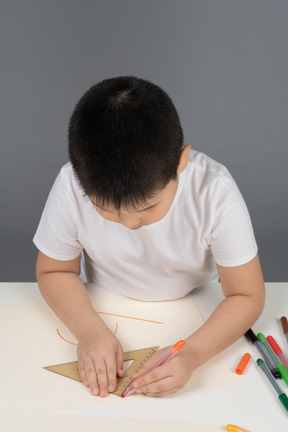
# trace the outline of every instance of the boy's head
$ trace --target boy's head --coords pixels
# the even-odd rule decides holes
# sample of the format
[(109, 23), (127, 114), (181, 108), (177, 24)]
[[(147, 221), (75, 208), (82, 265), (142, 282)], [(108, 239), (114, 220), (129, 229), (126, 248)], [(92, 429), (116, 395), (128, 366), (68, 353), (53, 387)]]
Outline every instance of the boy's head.
[(116, 211), (139, 208), (144, 205), (168, 185), (171, 180), (176, 180), (180, 157), (183, 146), (183, 134), (178, 115), (174, 105), (169, 96), (159, 87), (145, 80), (130, 76), (125, 76), (105, 80), (91, 87), (78, 102), (71, 117), (69, 127), (69, 155), (76, 175), (85, 193), (99, 206), (112, 208)]

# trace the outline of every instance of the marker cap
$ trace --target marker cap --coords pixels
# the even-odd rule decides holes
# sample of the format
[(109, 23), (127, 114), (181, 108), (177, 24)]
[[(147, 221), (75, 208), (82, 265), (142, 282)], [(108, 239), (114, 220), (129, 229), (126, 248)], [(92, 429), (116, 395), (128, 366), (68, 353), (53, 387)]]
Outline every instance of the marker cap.
[(172, 348), (171, 347), (170, 354), (174, 355), (184, 347), (185, 343), (185, 341), (183, 340), (178, 341)]
[(246, 432), (246, 431), (238, 426), (230, 424), (229, 423), (226, 427), (227, 431), (232, 432)]
[(279, 346), (275, 340), (272, 336), (269, 336), (268, 335), (267, 340), (277, 356), (280, 353), (282, 353), (282, 351)]
[(262, 333), (258, 333), (257, 336), (257, 338), (261, 343), (265, 343), (266, 339), (264, 335)]
[(173, 347), (173, 349), (175, 349), (177, 351), (181, 350), (184, 346), (185, 345), (185, 341), (183, 340), (181, 340), (177, 342)]
[(244, 334), (250, 339), (250, 341), (253, 343), (257, 341), (258, 341), (258, 340), (255, 334), (251, 328)]
[(242, 358), (240, 362), (235, 370), (236, 374), (241, 375), (242, 375), (249, 362), (251, 358), (251, 355), (249, 353), (245, 353)]
[(258, 360), (257, 358), (257, 363), (259, 367), (261, 365), (265, 363), (264, 362), (263, 360), (259, 358)]
[(285, 393), (283, 393), (278, 396), (278, 397), (280, 400), (283, 406), (285, 407), (286, 411), (288, 411), (288, 399)]
[(281, 323), (283, 330), (284, 333), (287, 333), (288, 331), (288, 325), (287, 318), (284, 316), (282, 316), (281, 319)]
[(282, 378), (288, 386), (288, 372), (284, 365), (282, 364), (278, 364), (277, 367), (278, 371), (279, 371)]

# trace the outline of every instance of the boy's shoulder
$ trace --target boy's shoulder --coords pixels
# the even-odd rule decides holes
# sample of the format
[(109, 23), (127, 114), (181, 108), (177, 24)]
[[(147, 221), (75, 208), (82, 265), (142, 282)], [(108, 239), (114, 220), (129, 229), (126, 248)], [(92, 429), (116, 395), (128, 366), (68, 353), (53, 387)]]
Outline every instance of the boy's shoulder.
[(53, 186), (52, 191), (60, 196), (62, 196), (65, 201), (69, 202), (80, 202), (87, 201), (88, 199), (83, 190), (76, 176), (72, 166), (71, 162), (67, 162), (66, 164), (62, 166), (56, 178)]
[(193, 200), (200, 206), (201, 202), (204, 205), (214, 206), (224, 208), (227, 203), (228, 207), (232, 203), (237, 203), (243, 206), (243, 197), (235, 181), (226, 167), (205, 154), (192, 149), (189, 154), (189, 162), (187, 168), (187, 173), (185, 177), (185, 186), (184, 186), (187, 196), (192, 196)]
[(204, 153), (192, 149), (189, 152), (188, 175), (190, 175), (190, 180), (195, 183), (201, 185), (205, 184), (210, 186), (221, 183), (224, 187), (224, 183), (229, 188), (235, 188), (235, 183), (230, 173), (226, 167), (222, 164), (216, 161)]
[(80, 185), (74, 172), (71, 162), (67, 162), (66, 164), (62, 166), (58, 175), (55, 181), (61, 183), (64, 188), (69, 189), (77, 190), (80, 189)]
[(69, 179), (73, 178), (74, 174), (73, 169), (71, 162), (68, 162), (62, 166), (60, 170), (59, 175), (64, 181)]
[(216, 161), (204, 153), (193, 149), (189, 150), (189, 163), (190, 167), (196, 171), (196, 173), (210, 174), (215, 177), (229, 175), (227, 168), (222, 164)]

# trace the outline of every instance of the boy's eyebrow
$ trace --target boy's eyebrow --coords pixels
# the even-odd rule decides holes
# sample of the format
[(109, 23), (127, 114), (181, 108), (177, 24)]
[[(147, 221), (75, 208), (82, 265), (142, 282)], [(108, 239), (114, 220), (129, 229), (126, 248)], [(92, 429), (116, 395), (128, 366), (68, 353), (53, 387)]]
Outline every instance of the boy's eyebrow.
[[(140, 210), (135, 210), (135, 212), (140, 212), (150, 209), (158, 205), (159, 204), (158, 202), (148, 207), (144, 208)], [(113, 213), (113, 211), (107, 210), (95, 203), (91, 200), (92, 204), (97, 207), (107, 212), (109, 212)], [(134, 212), (130, 212), (133, 213), (134, 213)]]

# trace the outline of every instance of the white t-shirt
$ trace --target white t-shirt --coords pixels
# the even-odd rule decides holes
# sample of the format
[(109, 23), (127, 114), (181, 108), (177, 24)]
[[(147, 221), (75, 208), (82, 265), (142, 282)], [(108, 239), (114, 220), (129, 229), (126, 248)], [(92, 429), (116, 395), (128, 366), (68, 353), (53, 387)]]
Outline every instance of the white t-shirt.
[(105, 289), (115, 293), (146, 301), (167, 300), (183, 297), (194, 288), (216, 280), (218, 276), (215, 262), (222, 266), (231, 267), (241, 265), (248, 262), (256, 256), (257, 248), (248, 211), (237, 186), (226, 168), (202, 153), (191, 150), (187, 167), (180, 175), (176, 194), (170, 209), (163, 219), (155, 223), (132, 230), (119, 223), (108, 221), (99, 214), (81, 188), (75, 177), (70, 162), (63, 166), (51, 190), (36, 233), (33, 240), (38, 249), (51, 258), (58, 260), (72, 260), (83, 252), (85, 259), (81, 272), (85, 272), (84, 281), (93, 282)]

